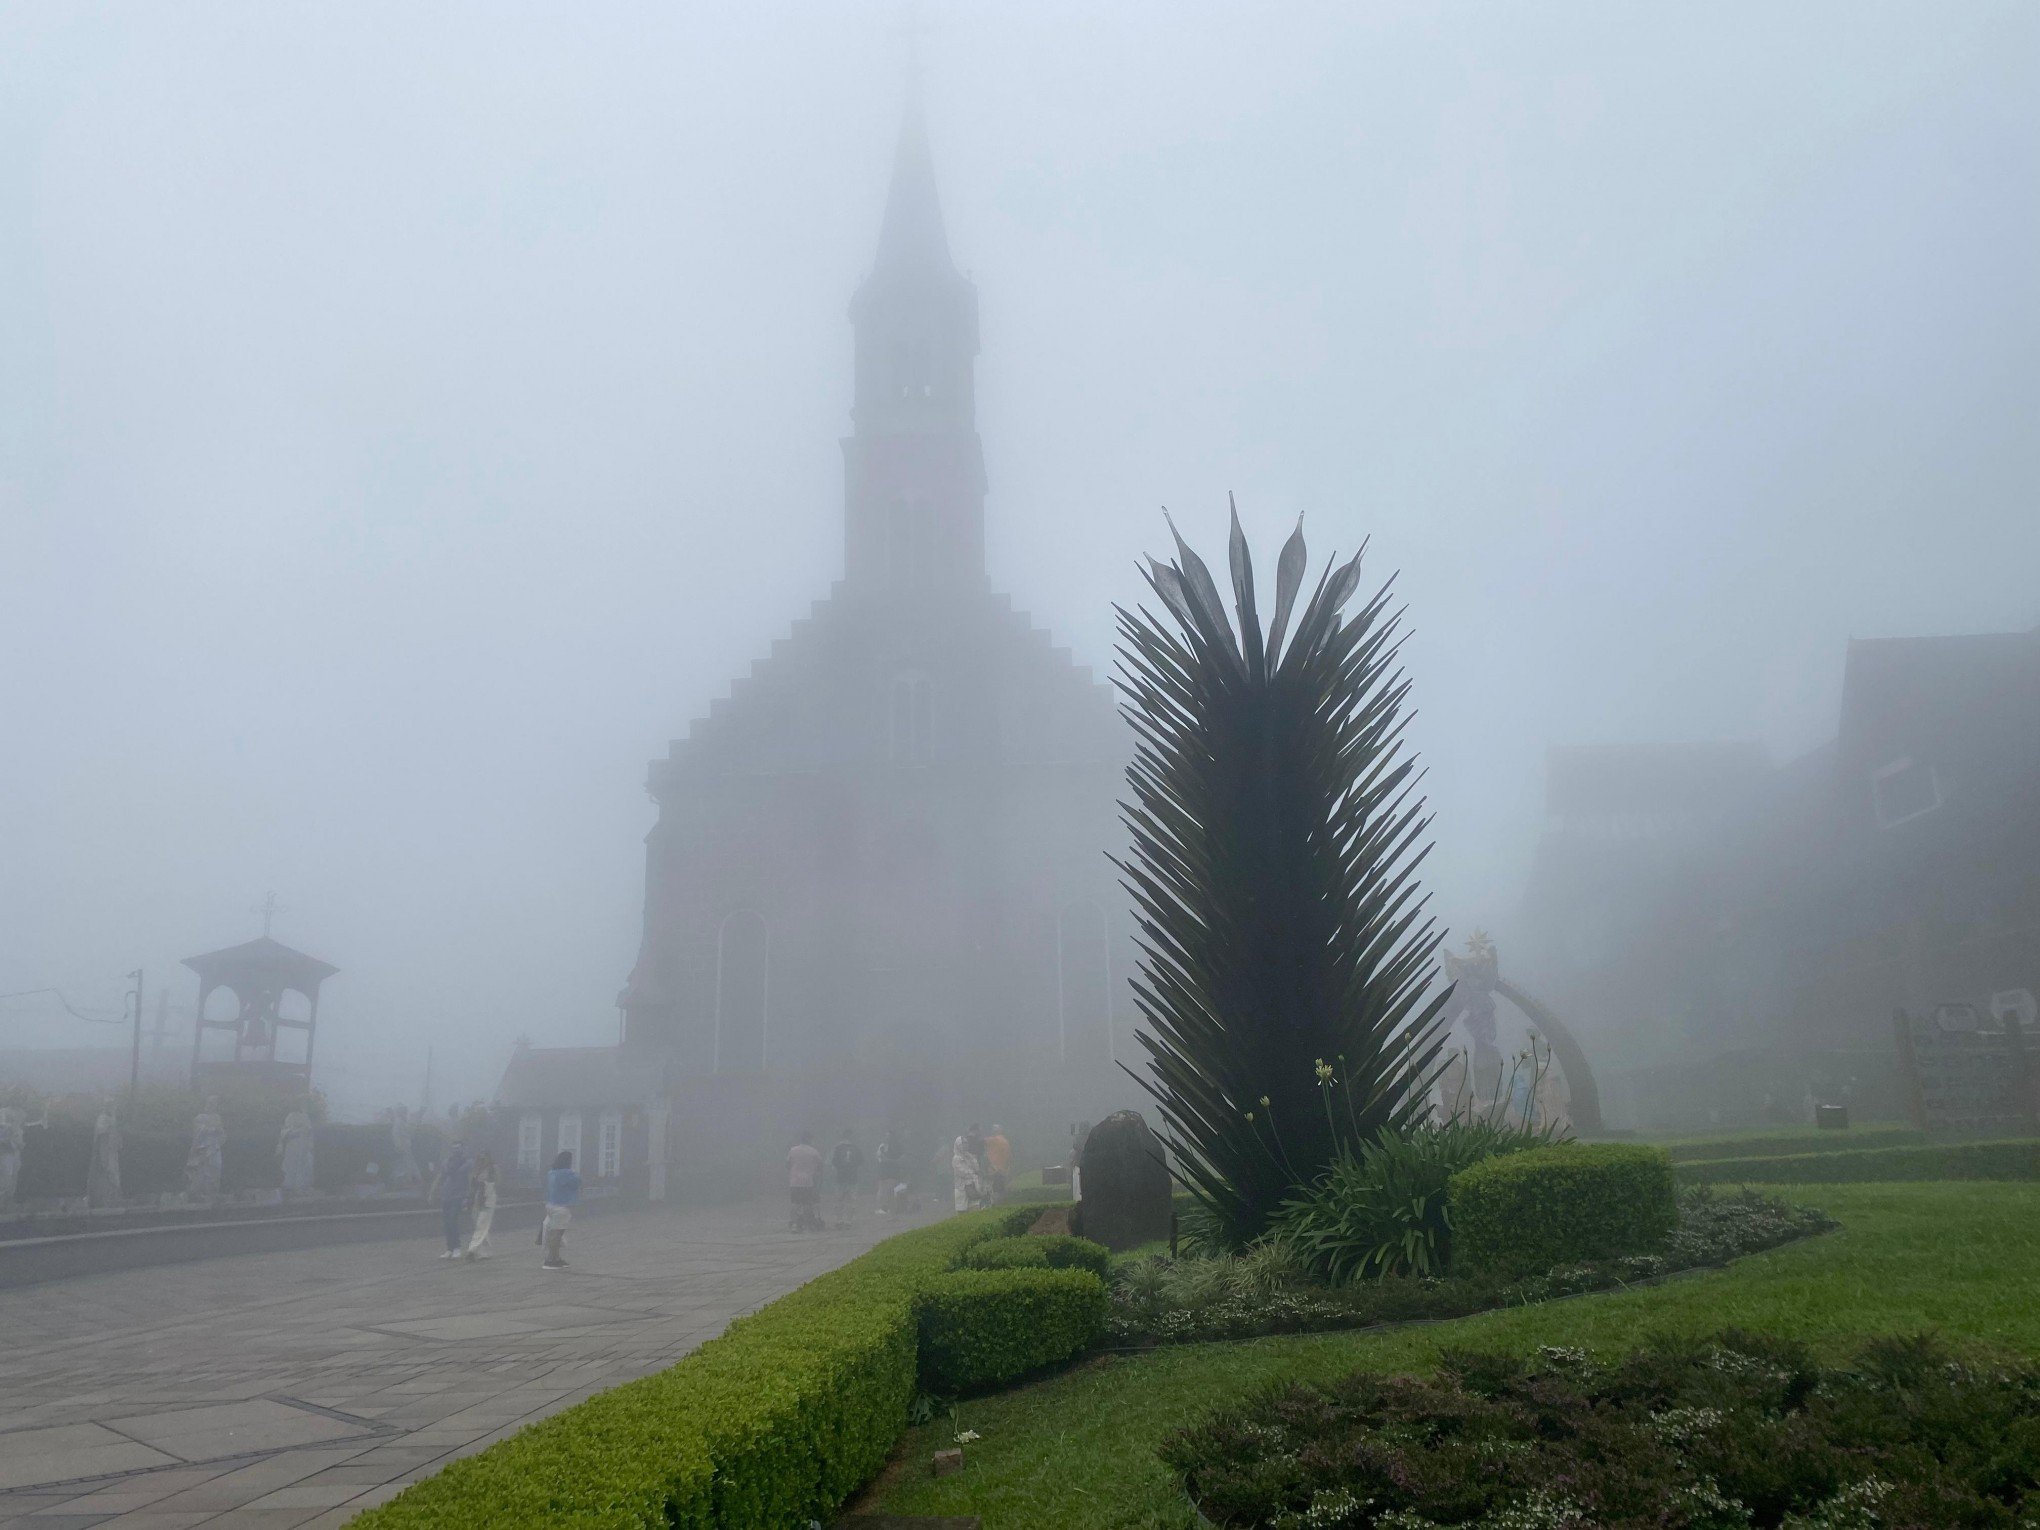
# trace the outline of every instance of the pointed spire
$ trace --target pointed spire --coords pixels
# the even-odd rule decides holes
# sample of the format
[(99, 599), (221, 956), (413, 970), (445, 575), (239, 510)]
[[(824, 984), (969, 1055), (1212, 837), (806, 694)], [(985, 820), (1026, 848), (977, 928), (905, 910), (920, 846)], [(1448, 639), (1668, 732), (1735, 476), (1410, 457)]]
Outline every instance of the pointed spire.
[(953, 271), (928, 142), (917, 71), (911, 76), (873, 272)]

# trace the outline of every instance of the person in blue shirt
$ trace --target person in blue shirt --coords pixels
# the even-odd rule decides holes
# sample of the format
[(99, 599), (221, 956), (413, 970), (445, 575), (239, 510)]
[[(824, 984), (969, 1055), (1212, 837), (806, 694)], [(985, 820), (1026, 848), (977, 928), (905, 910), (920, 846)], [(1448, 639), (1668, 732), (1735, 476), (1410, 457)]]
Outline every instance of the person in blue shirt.
[(571, 1223), (573, 1206), (578, 1202), (581, 1181), (573, 1166), (573, 1152), (562, 1149), (554, 1159), (547, 1178), (545, 1218), (541, 1228), (544, 1250), (543, 1269), (565, 1269), (567, 1265), (563, 1251), (566, 1232)]
[(463, 1143), (456, 1140), (435, 1180), (432, 1192), (437, 1196), (442, 1213), (446, 1247), (441, 1259), (459, 1259), (463, 1247), (462, 1218), (472, 1194), (472, 1162)]

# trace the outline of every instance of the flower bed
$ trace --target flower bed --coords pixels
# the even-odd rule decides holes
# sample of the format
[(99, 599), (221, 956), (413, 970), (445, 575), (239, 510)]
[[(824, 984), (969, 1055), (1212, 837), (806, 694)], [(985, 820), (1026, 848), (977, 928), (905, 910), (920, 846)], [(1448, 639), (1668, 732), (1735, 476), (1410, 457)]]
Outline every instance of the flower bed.
[(1730, 1526), (1817, 1530), (2026, 1524), (2040, 1504), (2040, 1369), (1962, 1364), (1927, 1339), (1879, 1339), (1864, 1346), (1851, 1366), (1824, 1370), (1794, 1341), (1729, 1332), (1704, 1340), (1661, 1340), (1607, 1366), (1574, 1348), (1545, 1347), (1534, 1359), (1466, 1352), (1448, 1353), (1431, 1379), (1359, 1371), (1327, 1386), (1290, 1386), (1170, 1436), (1161, 1452), (1207, 1517), (1220, 1524), (1286, 1530), (1430, 1530), (1453, 1525), (1505, 1530), (1730, 1530)]
[(1446, 1318), (1627, 1284), (1683, 1270), (1715, 1265), (1831, 1229), (1834, 1224), (1820, 1211), (1790, 1206), (1754, 1192), (1725, 1194), (1695, 1186), (1677, 1193), (1678, 1223), (1656, 1251), (1596, 1262), (1569, 1262), (1524, 1279), (1485, 1275), (1365, 1280), (1339, 1289), (1310, 1283), (1272, 1247), (1237, 1259), (1169, 1260), (1157, 1258), (1125, 1259), (1115, 1263), (1112, 1305), (1105, 1329), (1108, 1343), (1128, 1347), (1358, 1328), (1387, 1323)]

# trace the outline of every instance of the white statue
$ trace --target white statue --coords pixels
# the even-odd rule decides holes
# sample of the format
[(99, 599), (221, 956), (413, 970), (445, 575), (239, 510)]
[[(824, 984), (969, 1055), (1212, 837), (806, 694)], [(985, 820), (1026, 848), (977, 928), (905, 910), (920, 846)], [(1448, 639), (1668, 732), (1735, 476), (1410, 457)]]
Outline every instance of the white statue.
[(15, 1107), (0, 1107), (0, 1207), (9, 1206), (14, 1200), (24, 1148), (26, 1119), (25, 1111)]
[(277, 1151), (282, 1165), (282, 1187), (286, 1195), (311, 1192), (313, 1186), (313, 1122), (301, 1104), (285, 1117)]
[(407, 1106), (397, 1105), (394, 1111), (391, 1123), (391, 1139), (392, 1145), (391, 1172), (397, 1188), (406, 1188), (422, 1184), (422, 1177), (412, 1151), (412, 1126)]
[(186, 1195), (193, 1200), (209, 1200), (219, 1196), (221, 1189), (225, 1132), (217, 1095), (206, 1099), (204, 1111), (194, 1117), (191, 1146), (185, 1169)]
[(109, 1103), (97, 1117), (87, 1183), (88, 1206), (96, 1208), (120, 1205), (121, 1201), (119, 1158), (121, 1146), (121, 1134), (114, 1108)]

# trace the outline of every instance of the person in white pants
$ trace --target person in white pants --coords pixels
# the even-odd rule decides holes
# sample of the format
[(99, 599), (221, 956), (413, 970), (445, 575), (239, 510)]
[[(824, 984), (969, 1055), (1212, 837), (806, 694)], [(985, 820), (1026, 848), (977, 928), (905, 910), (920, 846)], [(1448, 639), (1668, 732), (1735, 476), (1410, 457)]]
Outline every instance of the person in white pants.
[(474, 1173), (472, 1204), (475, 1215), (474, 1229), (464, 1257), (469, 1261), (494, 1257), (489, 1237), (498, 1198), (498, 1178), (492, 1155), (484, 1151), (478, 1157)]

